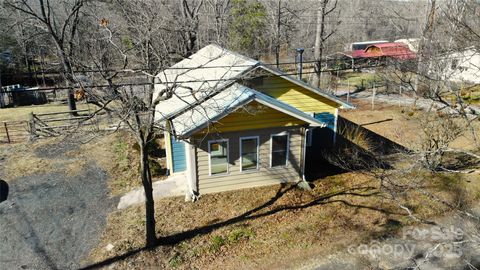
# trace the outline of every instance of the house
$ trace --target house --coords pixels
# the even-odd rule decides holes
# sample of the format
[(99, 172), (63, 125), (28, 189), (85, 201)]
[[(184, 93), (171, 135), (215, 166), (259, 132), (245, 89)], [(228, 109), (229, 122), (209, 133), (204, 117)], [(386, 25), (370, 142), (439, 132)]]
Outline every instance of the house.
[(156, 108), (156, 120), (164, 124), (165, 132), (167, 167), (171, 175), (183, 175), (187, 188), (187, 198), (194, 199), (200, 194), (281, 183), (303, 181), (305, 173), (305, 162), (308, 157), (308, 148), (317, 145), (333, 144), (336, 130), (338, 109), (354, 107), (333, 96), (318, 90), (305, 83), (257, 61), (224, 49), (215, 45), (208, 45), (189, 57), (158, 74), (154, 98), (161, 92), (170, 90), (174, 93), (171, 98), (160, 102)]
[(474, 84), (480, 84), (480, 52), (474, 47), (469, 47), (464, 49), (444, 54), (438, 62), (443, 70), (443, 77), (448, 80), (461, 83)]
[(15, 106), (38, 105), (47, 103), (47, 99), (45, 93), (41, 91), (37, 91), (39, 87), (30, 88), (18, 84), (14, 85), (5, 86), (0, 88), (0, 108)]
[(408, 46), (408, 47), (412, 52), (417, 53), (420, 45), (420, 39), (418, 38), (408, 38), (404, 39), (400, 39), (393, 41), (396, 43), (402, 43)]
[(405, 43), (399, 42), (390, 42), (386, 43), (382, 43), (369, 45), (365, 49), (361, 50), (355, 50), (347, 52), (339, 53), (351, 59), (372, 59), (389, 58), (399, 60), (411, 60), (416, 58), (416, 54), (412, 51), (409, 48)]

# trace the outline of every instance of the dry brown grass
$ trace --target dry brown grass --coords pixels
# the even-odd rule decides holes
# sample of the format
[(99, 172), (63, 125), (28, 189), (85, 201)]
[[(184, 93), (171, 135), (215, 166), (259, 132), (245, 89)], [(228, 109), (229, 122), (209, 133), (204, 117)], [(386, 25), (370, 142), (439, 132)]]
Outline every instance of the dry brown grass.
[(138, 156), (132, 147), (133, 143), (132, 137), (126, 132), (117, 132), (99, 138), (81, 146), (79, 153), (84, 153), (97, 162), (108, 174), (110, 179), (108, 184), (113, 196), (121, 195), (131, 190), (140, 185), (138, 165)]
[[(69, 110), (67, 105), (63, 104), (52, 103), (50, 104), (41, 105), (23, 106), (8, 108), (0, 108), (0, 121), (24, 121), (29, 120), (29, 116), (31, 112), (39, 114), (40, 113), (63, 112)], [(93, 106), (85, 103), (77, 103), (77, 110), (87, 109)]]
[(368, 136), (367, 132), (363, 130), (359, 127), (347, 126), (343, 126), (338, 132), (338, 134), (343, 138), (360, 147), (369, 152), (373, 152), (374, 148), (374, 144), (370, 138)]
[[(309, 192), (289, 187), (272, 186), (205, 195), (197, 203), (185, 203), (182, 198), (163, 199), (156, 202), (157, 233), (164, 241), (172, 241), (171, 245), (161, 246), (152, 251), (141, 251), (115, 264), (115, 269), (143, 269), (147, 267), (155, 267), (161, 269), (241, 269), (258, 269), (285, 268), (297, 266), (309, 258), (330, 254), (351, 244), (365, 242), (373, 238), (384, 237), (396, 233), (402, 226), (413, 222), (395, 203), (377, 193), (378, 181), (357, 173), (348, 173), (329, 177), (317, 181), (314, 190)], [(144, 208), (141, 206), (114, 213), (110, 216), (107, 228), (98, 247), (92, 253), (92, 262), (96, 262), (142, 248), (144, 244)], [(419, 217), (427, 218), (439, 215), (448, 210), (446, 206), (423, 196), (413, 193), (402, 198), (404, 203), (414, 209)], [(443, 199), (455, 202), (455, 193), (451, 187), (464, 184), (456, 182), (449, 188), (445, 188), (445, 182), (439, 179), (432, 181), (430, 189)], [(475, 189), (461, 189), (469, 191), (464, 198), (467, 202), (478, 198), (478, 182)], [(104, 248), (110, 243), (115, 246), (111, 252)]]
[[(341, 116), (370, 130), (399, 144), (411, 149), (416, 149), (421, 143), (421, 117), (424, 112), (417, 109), (382, 103), (375, 103), (375, 110), (371, 110), (371, 104), (367, 101), (353, 100), (358, 109), (352, 110), (347, 110), (341, 111)], [(467, 131), (465, 135), (461, 136), (451, 144), (452, 147), (466, 149), (472, 149), (473, 145), (470, 135)], [(474, 124), (477, 130), (480, 130), (480, 121), (476, 121)], [(455, 121), (462, 125), (462, 119), (456, 119)]]
[(25, 143), (15, 144), (6, 144), (0, 145), (2, 152), (5, 157), (5, 161), (3, 171), (4, 176), (9, 179), (13, 179), (20, 177), (44, 173), (51, 171), (56, 163), (62, 160), (48, 160), (37, 156), (35, 152), (35, 148), (51, 143), (53, 140), (46, 140), (36, 144)]
[[(0, 145), (0, 155), (5, 158), (3, 172), (4, 178), (13, 179), (20, 177), (45, 173), (60, 172), (72, 176), (76, 175), (82, 172), (88, 162), (94, 161), (107, 172), (110, 180), (109, 185), (112, 195), (120, 195), (140, 186), (138, 166), (138, 154), (132, 147), (133, 141), (129, 134), (124, 132), (119, 132), (110, 134), (104, 134), (90, 140), (81, 136), (65, 138), (61, 137), (44, 139), (40, 139), (33, 142), (29, 142), (13, 144), (4, 144)], [(48, 155), (49, 148), (60, 148), (66, 144), (75, 144), (71, 147), (66, 147), (67, 150), (60, 152), (63, 154), (57, 154)], [(46, 152), (48, 156), (43, 156), (37, 152)]]

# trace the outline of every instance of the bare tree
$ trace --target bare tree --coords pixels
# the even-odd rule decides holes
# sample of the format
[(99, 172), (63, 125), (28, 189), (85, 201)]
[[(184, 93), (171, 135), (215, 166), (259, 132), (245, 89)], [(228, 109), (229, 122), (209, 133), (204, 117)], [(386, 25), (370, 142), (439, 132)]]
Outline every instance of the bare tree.
[[(57, 55), (61, 63), (62, 71), (67, 87), (70, 87), (78, 82), (74, 73), (74, 64), (72, 60), (78, 47), (77, 37), (79, 25), (82, 15), (81, 11), (87, 4), (87, 0), (77, 0), (69, 2), (61, 1), (52, 1), (34, 0), (28, 1), (10, 0), (6, 0), (5, 4), (7, 7), (17, 11), (21, 14), (26, 17), (29, 22), (42, 31), (49, 37), (55, 45)], [(67, 98), (70, 110), (76, 110), (76, 105), (74, 97), (73, 88), (71, 88)]]
[(181, 10), (183, 21), (183, 34), (185, 50), (185, 56), (188, 56), (194, 53), (197, 45), (198, 34), (199, 26), (199, 18), (200, 8), (202, 7), (204, 0), (181, 0)]
[(314, 68), (315, 72), (315, 76), (313, 81), (313, 85), (318, 88), (320, 88), (322, 63), (322, 59), (324, 51), (325, 46), (325, 42), (336, 32), (336, 28), (327, 31), (326, 27), (327, 23), (327, 17), (333, 12), (337, 9), (338, 0), (319, 0), (317, 12), (317, 20), (315, 38), (314, 52), (315, 64)]
[(208, 15), (212, 11), (214, 19), (214, 37), (213, 39), (217, 44), (224, 45), (226, 44), (227, 36), (228, 19), (228, 15), (230, 11), (231, 0), (206, 0), (205, 10), (206, 10)]

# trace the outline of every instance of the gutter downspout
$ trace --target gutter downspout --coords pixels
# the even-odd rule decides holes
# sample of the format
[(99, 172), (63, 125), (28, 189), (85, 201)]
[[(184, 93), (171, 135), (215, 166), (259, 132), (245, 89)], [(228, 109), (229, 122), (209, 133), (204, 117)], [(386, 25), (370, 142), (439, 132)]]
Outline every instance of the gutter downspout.
[(306, 156), (307, 144), (307, 136), (308, 128), (305, 127), (304, 130), (303, 146), (302, 161), (302, 180), (306, 182), (305, 171)]

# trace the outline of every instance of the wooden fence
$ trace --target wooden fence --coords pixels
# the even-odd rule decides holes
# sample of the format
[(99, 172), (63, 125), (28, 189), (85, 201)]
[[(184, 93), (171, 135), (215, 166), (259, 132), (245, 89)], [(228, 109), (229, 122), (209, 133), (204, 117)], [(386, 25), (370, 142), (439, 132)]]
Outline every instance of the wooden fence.
[(97, 117), (91, 114), (89, 109), (84, 110), (80, 110), (60, 112), (45, 113), (37, 114), (31, 113), (28, 123), (29, 127), (29, 132), (32, 137), (54, 137), (81, 129), (83, 130), (88, 129), (99, 130)]
[(111, 116), (105, 112), (94, 114), (88, 109), (83, 110), (67, 111), (60, 112), (44, 113), (36, 114), (32, 112), (28, 121), (9, 121), (0, 122), (0, 143), (16, 143), (26, 141), (30, 139), (50, 137), (55, 137), (63, 135), (67, 135), (78, 131), (83, 132), (111, 131), (126, 128), (120, 121), (113, 121)]

